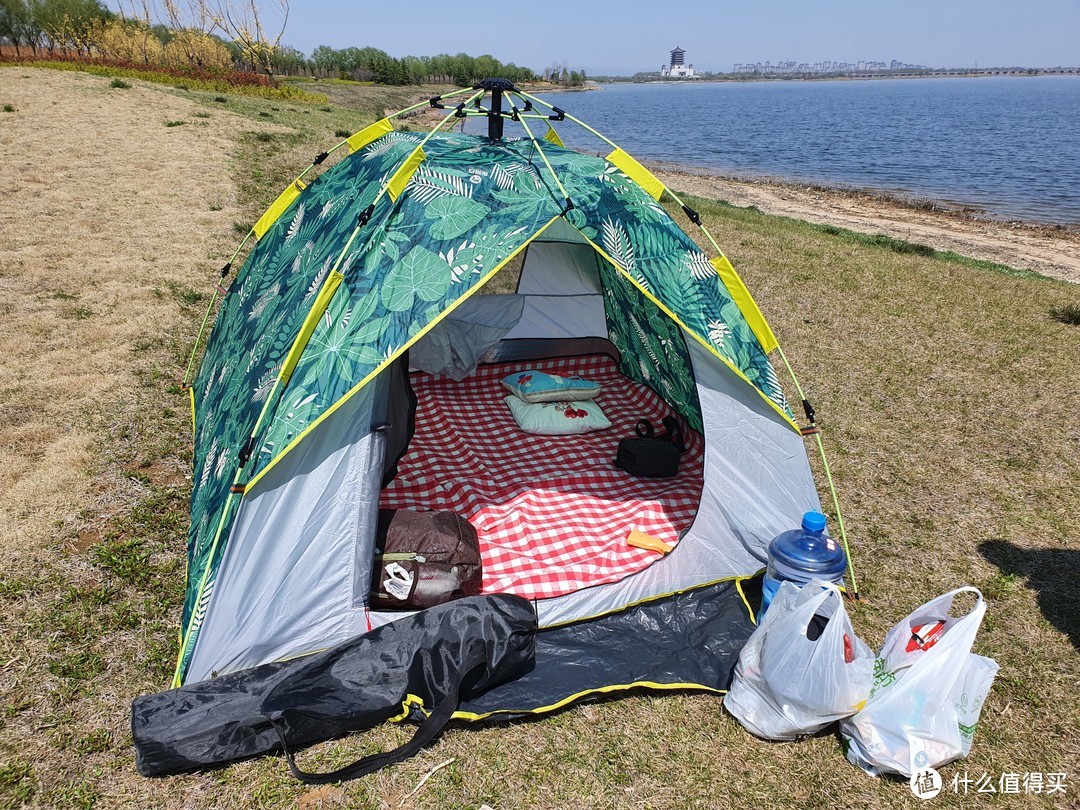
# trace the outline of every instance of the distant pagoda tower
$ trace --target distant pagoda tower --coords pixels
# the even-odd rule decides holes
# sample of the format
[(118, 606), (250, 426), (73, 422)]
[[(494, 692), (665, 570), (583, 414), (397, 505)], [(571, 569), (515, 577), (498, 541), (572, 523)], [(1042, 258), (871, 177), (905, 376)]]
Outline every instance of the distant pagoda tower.
[(662, 65), (660, 72), (662, 76), (667, 76), (685, 78), (691, 78), (695, 76), (694, 70), (692, 65), (687, 67), (685, 63), (685, 51), (678, 46), (670, 52), (670, 63), (667, 65)]

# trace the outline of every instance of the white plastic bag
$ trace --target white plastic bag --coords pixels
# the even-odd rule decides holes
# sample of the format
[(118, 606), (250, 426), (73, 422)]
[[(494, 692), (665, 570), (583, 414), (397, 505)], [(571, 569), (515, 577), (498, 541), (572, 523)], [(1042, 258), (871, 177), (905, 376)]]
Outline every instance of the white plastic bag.
[[(971, 586), (949, 592), (923, 605), (890, 630), (875, 663), (875, 685), (865, 708), (840, 725), (849, 760), (873, 775), (892, 773), (910, 777), (912, 773), (927, 767), (935, 768), (968, 755), (979, 715), (999, 666), (992, 660), (970, 652), (987, 607), (980, 592)], [(976, 594), (977, 604), (968, 614), (956, 617), (951, 612), (955, 595), (966, 592)]]
[[(867, 699), (873, 680), (873, 652), (855, 634), (844, 607), (842, 593), (836, 584), (815, 580), (802, 587), (784, 581), (761, 622), (741, 652), (730, 691), (724, 700), (725, 707), (743, 726), (756, 735), (773, 740), (790, 740), (817, 732), (835, 720), (852, 715)], [(813, 639), (812, 623), (821, 634)]]

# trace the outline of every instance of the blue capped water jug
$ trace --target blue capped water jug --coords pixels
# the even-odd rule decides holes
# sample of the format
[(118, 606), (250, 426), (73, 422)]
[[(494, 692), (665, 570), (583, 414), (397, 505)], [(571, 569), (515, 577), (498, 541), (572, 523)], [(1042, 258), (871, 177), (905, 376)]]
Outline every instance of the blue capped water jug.
[(842, 585), (848, 561), (844, 551), (836, 541), (825, 534), (826, 516), (818, 512), (812, 511), (804, 514), (801, 528), (783, 532), (771, 541), (769, 548), (767, 568), (763, 583), (763, 594), (762, 605), (758, 615), (759, 623), (779, 589), (781, 581), (790, 581), (801, 587), (814, 578)]

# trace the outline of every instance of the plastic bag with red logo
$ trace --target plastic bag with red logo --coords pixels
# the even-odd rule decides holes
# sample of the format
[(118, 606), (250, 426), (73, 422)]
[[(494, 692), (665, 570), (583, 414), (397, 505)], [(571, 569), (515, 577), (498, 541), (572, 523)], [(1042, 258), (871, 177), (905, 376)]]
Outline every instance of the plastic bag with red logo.
[[(963, 587), (945, 594), (919, 607), (889, 632), (875, 662), (875, 683), (865, 709), (840, 724), (848, 759), (873, 775), (892, 773), (910, 777), (913, 772), (929, 767), (935, 768), (968, 755), (980, 713), (999, 666), (993, 660), (970, 652), (987, 607), (980, 592), (974, 587)], [(954, 599), (960, 593), (972, 593), (977, 599), (970, 612), (954, 616)]]
[(835, 584), (815, 579), (801, 588), (790, 582), (783, 581), (768, 610), (740, 654), (731, 688), (724, 701), (725, 707), (748, 731), (771, 740), (790, 740), (815, 733), (836, 720), (854, 714), (867, 699), (873, 681), (873, 651), (856, 636), (845, 609), (841, 591)]

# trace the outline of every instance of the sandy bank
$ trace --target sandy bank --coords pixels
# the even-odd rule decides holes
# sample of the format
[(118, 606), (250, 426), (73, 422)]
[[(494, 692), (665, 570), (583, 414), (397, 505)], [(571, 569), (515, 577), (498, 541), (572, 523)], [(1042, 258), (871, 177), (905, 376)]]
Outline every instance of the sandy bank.
[(1080, 230), (1018, 222), (1003, 222), (975, 217), (963, 212), (918, 202), (907, 203), (863, 191), (827, 188), (767, 180), (732, 179), (663, 166), (652, 166), (658, 177), (675, 191), (723, 201), (742, 207), (753, 206), (766, 213), (790, 217), (816, 223), (830, 224), (856, 231), (889, 236), (976, 258), (1034, 271), (1055, 278), (1080, 284)]

